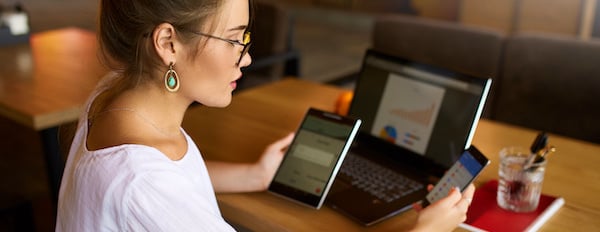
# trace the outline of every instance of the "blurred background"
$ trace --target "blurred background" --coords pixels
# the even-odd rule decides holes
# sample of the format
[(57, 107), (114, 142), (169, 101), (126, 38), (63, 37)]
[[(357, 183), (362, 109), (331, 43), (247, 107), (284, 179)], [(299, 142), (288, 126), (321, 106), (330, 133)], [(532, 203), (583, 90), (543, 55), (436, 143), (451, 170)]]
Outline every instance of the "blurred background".
[[(253, 39), (254, 43), (251, 53), (256, 64), (249, 68), (240, 91), (288, 76), (352, 88), (352, 77), (359, 71), (363, 54), (371, 45), (371, 35), (374, 19), (380, 15), (393, 14), (402, 14), (443, 21), (489, 28), (508, 34), (526, 31), (550, 33), (585, 40), (593, 40), (600, 36), (600, 18), (598, 0), (384, 0), (255, 0), (257, 23)], [(8, 225), (19, 219), (13, 215), (29, 215), (33, 218), (30, 229), (34, 231), (54, 231), (54, 220), (39, 134), (26, 127), (0, 116), (0, 128), (2, 138), (0, 142), (0, 231), (11, 231), (15, 229)], [(67, 27), (76, 27), (95, 31), (99, 0), (0, 0), (3, 12), (12, 11), (18, 4), (28, 17), (29, 34)], [(26, 202), (19, 205), (14, 202)]]

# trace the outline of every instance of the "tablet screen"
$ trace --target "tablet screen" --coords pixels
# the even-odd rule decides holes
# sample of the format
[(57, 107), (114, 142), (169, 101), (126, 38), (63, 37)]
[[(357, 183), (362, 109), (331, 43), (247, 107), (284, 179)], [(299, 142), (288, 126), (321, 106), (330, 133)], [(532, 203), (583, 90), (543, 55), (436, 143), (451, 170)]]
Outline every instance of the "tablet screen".
[(307, 113), (300, 127), (296, 133), (294, 140), (288, 149), (284, 158), (278, 169), (272, 182), (269, 187), (269, 191), (276, 193), (285, 197), (308, 205), (317, 208), (321, 206), (330, 187), (358, 129), (361, 121), (314, 109), (310, 109)]

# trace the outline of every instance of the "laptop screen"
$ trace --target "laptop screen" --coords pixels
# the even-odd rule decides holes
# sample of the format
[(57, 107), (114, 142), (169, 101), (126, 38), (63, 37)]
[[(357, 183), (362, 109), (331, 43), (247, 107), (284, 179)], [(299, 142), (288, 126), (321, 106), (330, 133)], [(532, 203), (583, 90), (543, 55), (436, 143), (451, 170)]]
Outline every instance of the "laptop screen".
[(422, 63), (414, 62), (369, 50), (364, 59), (362, 69), (359, 76), (349, 114), (363, 120), (360, 134), (368, 134), (381, 140), (395, 145), (431, 160), (445, 167), (450, 167), (465, 149), (469, 147), (491, 83), (490, 79), (480, 78), (458, 73), (450, 70)]

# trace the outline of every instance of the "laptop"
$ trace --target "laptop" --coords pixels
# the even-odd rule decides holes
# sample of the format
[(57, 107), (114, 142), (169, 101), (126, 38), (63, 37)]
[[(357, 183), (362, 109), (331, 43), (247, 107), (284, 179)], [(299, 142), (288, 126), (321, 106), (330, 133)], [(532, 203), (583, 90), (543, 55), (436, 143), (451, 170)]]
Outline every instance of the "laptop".
[(459, 157), (462, 152), (469, 147), (483, 109), (492, 79), (477, 77), (445, 68), (386, 54), (370, 49), (365, 54), (348, 114), (363, 121), (360, 131), (337, 176), (326, 202), (330, 206), (366, 226), (374, 224), (411, 208), (412, 204), (423, 199), (427, 193), (427, 185), (436, 183), (443, 174)]

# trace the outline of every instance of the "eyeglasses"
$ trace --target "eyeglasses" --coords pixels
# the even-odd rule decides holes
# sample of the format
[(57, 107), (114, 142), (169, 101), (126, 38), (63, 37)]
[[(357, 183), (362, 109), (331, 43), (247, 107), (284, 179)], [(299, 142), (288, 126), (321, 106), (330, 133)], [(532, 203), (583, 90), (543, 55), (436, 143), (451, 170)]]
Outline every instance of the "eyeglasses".
[(242, 42), (235, 40), (227, 39), (208, 34), (202, 33), (201, 32), (189, 31), (194, 34), (224, 41), (233, 45), (238, 45), (243, 47), (243, 48), (240, 53), (240, 56), (235, 65), (239, 66), (240, 63), (243, 58), (248, 51), (250, 47), (251, 43), (250, 32), (245, 32), (243, 37), (243, 41)]

